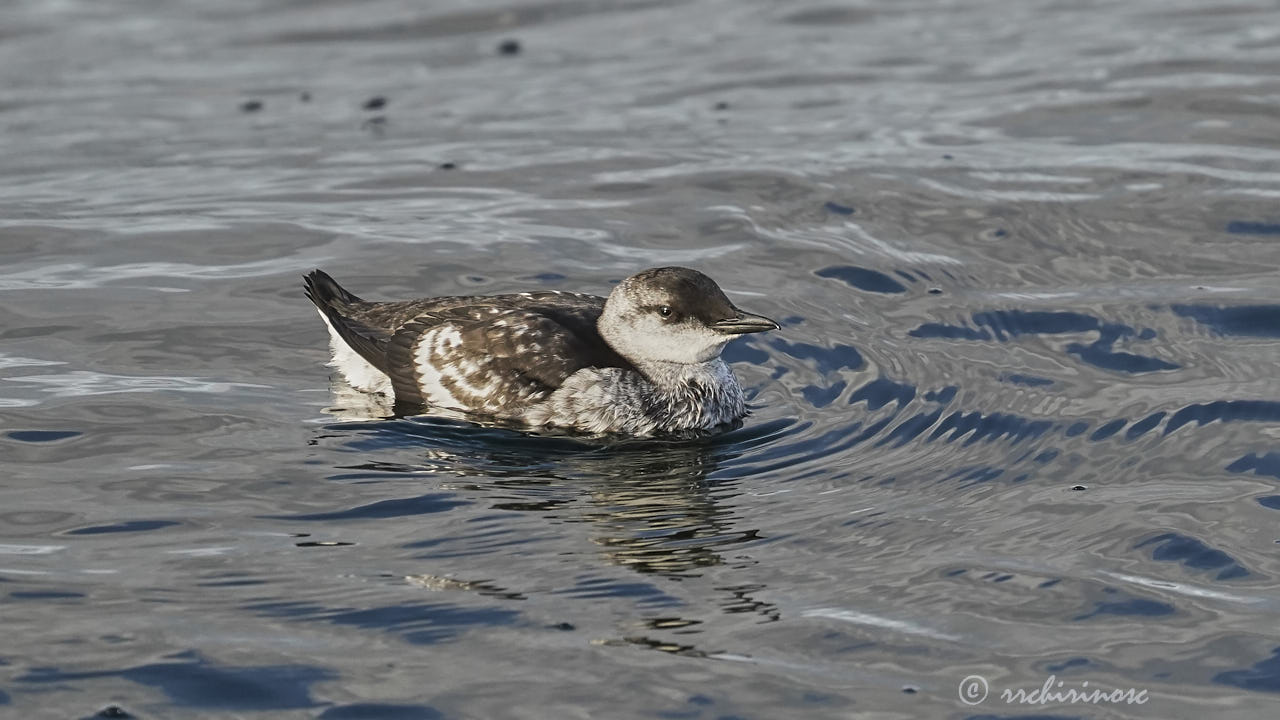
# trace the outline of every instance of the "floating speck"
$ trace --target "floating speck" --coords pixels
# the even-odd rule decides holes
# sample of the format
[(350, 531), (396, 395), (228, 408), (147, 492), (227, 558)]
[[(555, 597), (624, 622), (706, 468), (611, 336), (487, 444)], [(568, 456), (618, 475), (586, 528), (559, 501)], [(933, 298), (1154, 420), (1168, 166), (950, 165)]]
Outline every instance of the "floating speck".
[(261, 111), (265, 104), (260, 100), (248, 100), (241, 103), (240, 108), (241, 112), (248, 113), (253, 113)]
[(369, 111), (378, 110), (384, 108), (387, 104), (387, 99), (382, 96), (374, 96), (364, 102), (362, 106), (364, 110)]
[(519, 54), (522, 48), (520, 42), (515, 39), (506, 39), (501, 42), (498, 47), (498, 53), (502, 55), (514, 55)]

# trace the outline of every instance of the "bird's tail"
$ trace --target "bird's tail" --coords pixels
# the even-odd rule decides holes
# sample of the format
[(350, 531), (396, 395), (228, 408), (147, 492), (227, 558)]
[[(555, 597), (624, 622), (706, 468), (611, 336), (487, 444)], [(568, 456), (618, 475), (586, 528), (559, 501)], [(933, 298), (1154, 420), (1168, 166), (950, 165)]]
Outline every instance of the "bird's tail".
[(341, 287), (333, 278), (323, 271), (316, 269), (304, 276), (304, 291), (307, 297), (326, 315), (331, 315), (333, 311), (349, 304), (363, 302), (360, 298)]

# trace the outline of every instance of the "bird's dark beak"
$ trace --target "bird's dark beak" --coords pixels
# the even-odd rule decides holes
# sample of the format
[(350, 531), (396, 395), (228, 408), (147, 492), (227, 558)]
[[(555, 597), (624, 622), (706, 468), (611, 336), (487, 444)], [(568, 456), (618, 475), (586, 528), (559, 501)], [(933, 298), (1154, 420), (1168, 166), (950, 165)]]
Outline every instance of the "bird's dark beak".
[(780, 327), (775, 321), (760, 315), (739, 311), (737, 316), (715, 322), (712, 326), (719, 333), (729, 335), (736, 335), (776, 330)]

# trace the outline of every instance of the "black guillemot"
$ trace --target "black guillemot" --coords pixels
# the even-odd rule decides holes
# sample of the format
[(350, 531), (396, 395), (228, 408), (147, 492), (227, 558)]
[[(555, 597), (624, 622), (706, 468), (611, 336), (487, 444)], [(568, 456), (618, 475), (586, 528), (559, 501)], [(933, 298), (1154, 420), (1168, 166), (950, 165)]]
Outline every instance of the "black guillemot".
[(439, 408), (476, 414), (529, 426), (561, 427), (589, 433), (617, 433), (641, 436), (709, 430), (738, 421), (747, 413), (741, 385), (720, 354), (728, 342), (739, 335), (778, 329), (777, 322), (737, 309), (710, 277), (685, 267), (648, 268), (624, 280), (606, 298), (585, 294), (552, 291), (486, 296), (457, 296), (386, 302), (367, 302), (345, 290), (327, 274), (317, 269), (305, 276), (306, 295), (316, 305), (330, 332), (333, 366), (358, 390), (392, 396), (398, 407)]

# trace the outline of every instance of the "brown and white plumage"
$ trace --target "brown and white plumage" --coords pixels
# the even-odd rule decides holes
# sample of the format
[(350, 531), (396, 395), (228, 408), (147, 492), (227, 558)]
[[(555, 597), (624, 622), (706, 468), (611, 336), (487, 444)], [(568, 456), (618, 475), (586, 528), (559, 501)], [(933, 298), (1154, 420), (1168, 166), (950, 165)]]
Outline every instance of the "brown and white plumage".
[(739, 419), (745, 412), (740, 385), (718, 355), (726, 343), (738, 334), (777, 328), (776, 322), (738, 310), (706, 275), (682, 268), (657, 268), (629, 277), (606, 298), (576, 293), (544, 292), (488, 296), (455, 296), (391, 302), (367, 302), (348, 292), (319, 269), (305, 276), (306, 292), (330, 329), (334, 364), (357, 389), (393, 395), (398, 406), (446, 408), (534, 425), (562, 426), (588, 432), (616, 432), (641, 435), (711, 428)]

